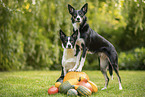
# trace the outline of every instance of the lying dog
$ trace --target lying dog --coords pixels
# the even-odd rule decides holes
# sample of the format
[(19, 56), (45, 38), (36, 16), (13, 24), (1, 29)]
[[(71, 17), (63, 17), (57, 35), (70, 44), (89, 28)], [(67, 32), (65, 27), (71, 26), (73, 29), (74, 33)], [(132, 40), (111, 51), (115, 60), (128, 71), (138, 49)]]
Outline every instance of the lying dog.
[[(119, 83), (119, 89), (122, 90), (121, 81), (121, 79), (119, 75), (118, 68), (118, 58), (117, 53), (113, 45), (108, 41), (100, 35), (90, 28), (88, 24), (86, 23), (87, 19), (88, 18), (84, 15), (87, 13), (88, 6), (87, 2), (81, 9), (82, 10), (75, 10), (72, 6), (68, 4), (68, 8), (69, 12), (72, 16), (71, 20), (72, 20), (73, 29), (74, 33), (76, 30), (79, 30), (78, 36), (79, 38), (77, 41), (77, 45), (79, 45), (79, 47), (77, 51), (79, 51), (79, 52), (76, 52), (76, 56), (80, 56), (80, 49), (81, 51), (80, 47), (83, 50), (81, 59), (79, 68), (75, 71), (81, 71), (85, 61), (86, 55), (88, 51), (92, 53), (96, 53), (99, 54), (100, 58), (100, 67), (101, 71), (103, 74), (105, 78), (105, 87), (101, 90), (107, 89), (107, 84), (108, 86), (109, 79), (107, 75), (107, 67), (109, 67), (109, 71), (111, 76), (112, 76), (112, 67), (117, 75)], [(78, 60), (81, 58), (77, 58)]]
[(56, 81), (59, 82), (57, 81), (62, 82), (63, 80), (63, 79), (67, 72), (71, 71), (75, 71), (77, 67), (76, 62), (77, 62), (77, 58), (79, 57), (80, 59), (80, 56), (76, 56), (75, 57), (76, 51), (76, 43), (78, 36), (78, 30), (73, 33), (70, 37), (67, 37), (61, 29), (60, 31), (60, 38), (62, 42), (62, 47), (64, 48), (62, 60), (62, 72), (60, 78)]

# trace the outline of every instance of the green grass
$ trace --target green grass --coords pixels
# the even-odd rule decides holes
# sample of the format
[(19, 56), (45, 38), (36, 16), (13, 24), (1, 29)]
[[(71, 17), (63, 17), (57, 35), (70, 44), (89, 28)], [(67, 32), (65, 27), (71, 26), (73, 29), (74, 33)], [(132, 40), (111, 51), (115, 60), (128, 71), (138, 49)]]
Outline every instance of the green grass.
[[(47, 96), (56, 97), (66, 97), (66, 95), (58, 93), (59, 94), (52, 95), (48, 95), (47, 91), (49, 87), (54, 86), (56, 80), (60, 75), (60, 71), (20, 71), (18, 72), (0, 72), (0, 97), (26, 97), (31, 96), (36, 97), (49, 97)], [(100, 71), (83, 71), (87, 73), (90, 78), (90, 80), (94, 82), (98, 87), (98, 92), (91, 95), (91, 97), (106, 97), (118, 96), (129, 97), (145, 97), (145, 71), (120, 71), (120, 75), (122, 79), (122, 84), (123, 90), (119, 90), (118, 80), (116, 74), (114, 74), (114, 80), (110, 80), (107, 90), (101, 91), (101, 88), (103, 88), (105, 81), (104, 83), (104, 78)]]

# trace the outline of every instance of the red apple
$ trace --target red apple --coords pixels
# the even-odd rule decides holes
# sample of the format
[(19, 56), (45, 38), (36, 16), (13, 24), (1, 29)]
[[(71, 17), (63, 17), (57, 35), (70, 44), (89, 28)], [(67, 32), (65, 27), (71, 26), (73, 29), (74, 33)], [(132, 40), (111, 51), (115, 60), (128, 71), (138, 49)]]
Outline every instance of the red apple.
[(48, 94), (51, 94), (49, 95), (54, 94), (58, 93), (58, 88), (54, 86), (50, 87), (48, 90)]

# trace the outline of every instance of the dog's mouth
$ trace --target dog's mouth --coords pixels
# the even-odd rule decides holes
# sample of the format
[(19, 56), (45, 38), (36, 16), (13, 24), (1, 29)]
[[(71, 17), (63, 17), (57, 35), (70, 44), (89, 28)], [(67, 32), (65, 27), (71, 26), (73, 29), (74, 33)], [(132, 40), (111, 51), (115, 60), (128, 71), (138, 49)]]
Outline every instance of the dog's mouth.
[(65, 48), (69, 50), (74, 49), (75, 48), (67, 47), (69, 48)]
[(76, 23), (81, 23), (81, 21), (79, 20), (77, 20)]
[(69, 45), (65, 48), (68, 49), (72, 49), (72, 47), (73, 46)]
[(80, 20), (75, 21), (80, 23)]

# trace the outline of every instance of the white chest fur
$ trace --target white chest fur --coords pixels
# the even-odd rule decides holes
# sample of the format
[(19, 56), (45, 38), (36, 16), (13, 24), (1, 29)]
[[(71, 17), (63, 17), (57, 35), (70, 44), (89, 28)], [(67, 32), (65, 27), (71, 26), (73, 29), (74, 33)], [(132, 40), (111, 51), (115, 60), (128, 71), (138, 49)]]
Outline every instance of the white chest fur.
[(63, 55), (63, 59), (67, 60), (68, 59), (73, 58), (75, 53), (75, 49), (65, 49), (64, 47)]
[(65, 47), (63, 53), (62, 66), (66, 68), (66, 69), (70, 69), (75, 65), (76, 61), (76, 56), (74, 56), (75, 54), (75, 49), (65, 49)]
[(79, 28), (80, 23), (74, 23), (72, 24), (74, 28), (74, 30), (80, 29)]

